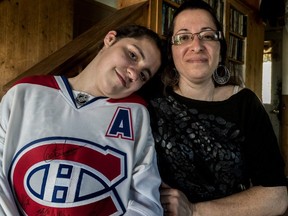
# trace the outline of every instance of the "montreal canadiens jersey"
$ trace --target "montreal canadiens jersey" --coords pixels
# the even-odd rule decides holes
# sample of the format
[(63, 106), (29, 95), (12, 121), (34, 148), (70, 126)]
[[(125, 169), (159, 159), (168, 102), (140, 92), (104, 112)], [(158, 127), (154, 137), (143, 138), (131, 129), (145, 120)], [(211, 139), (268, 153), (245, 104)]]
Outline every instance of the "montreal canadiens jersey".
[(1, 167), (0, 178), (0, 215), (43, 215), (47, 216), (54, 215), (68, 216), (91, 215), (100, 216), (117, 215), (138, 216), (136, 215), (156, 216), (163, 215), (160, 202), (159, 187), (161, 182), (156, 163), (156, 158), (153, 139), (150, 127), (149, 114), (140, 97), (132, 96), (122, 99), (111, 99), (103, 97), (93, 98), (81, 107), (77, 107), (72, 90), (66, 78), (59, 76), (35, 76), (22, 79), (9, 90), (2, 100), (0, 106), (0, 163)]

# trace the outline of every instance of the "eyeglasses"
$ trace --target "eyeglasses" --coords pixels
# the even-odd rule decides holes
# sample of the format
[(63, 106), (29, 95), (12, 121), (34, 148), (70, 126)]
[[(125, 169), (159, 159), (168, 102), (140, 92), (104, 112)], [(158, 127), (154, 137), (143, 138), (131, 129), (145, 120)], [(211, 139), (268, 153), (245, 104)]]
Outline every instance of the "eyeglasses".
[(193, 41), (195, 35), (202, 41), (218, 41), (222, 39), (222, 33), (221, 31), (209, 30), (205, 30), (197, 33), (191, 34), (193, 33), (183, 33), (172, 36), (172, 42), (171, 40), (172, 45), (179, 45), (187, 43), (191, 41)]

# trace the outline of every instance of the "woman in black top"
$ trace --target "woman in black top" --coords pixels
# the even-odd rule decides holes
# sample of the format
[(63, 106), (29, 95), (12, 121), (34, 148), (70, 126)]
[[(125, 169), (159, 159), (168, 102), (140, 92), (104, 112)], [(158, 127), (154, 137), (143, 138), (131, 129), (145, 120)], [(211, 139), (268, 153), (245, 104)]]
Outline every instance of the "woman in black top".
[(169, 37), (168, 58), (168, 65), (162, 77), (165, 88), (165, 95), (151, 99), (151, 118), (158, 157), (159, 168), (163, 183), (161, 191), (161, 201), (166, 215), (194, 216), (198, 215), (211, 216), (235, 216), (278, 215), (283, 213), (287, 207), (287, 196), (286, 179), (284, 173), (284, 163), (280, 153), (275, 135), (268, 116), (261, 102), (255, 94), (249, 89), (229, 83), (229, 72), (225, 66), (226, 50), (226, 44), (221, 26), (209, 5), (202, 1), (194, 0), (182, 4), (175, 12)]

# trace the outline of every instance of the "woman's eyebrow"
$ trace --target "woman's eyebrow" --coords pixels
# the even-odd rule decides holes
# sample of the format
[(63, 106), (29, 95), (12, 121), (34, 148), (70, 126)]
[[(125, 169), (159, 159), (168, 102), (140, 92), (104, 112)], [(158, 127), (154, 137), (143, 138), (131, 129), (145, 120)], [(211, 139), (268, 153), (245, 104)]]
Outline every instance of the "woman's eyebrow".
[[(185, 28), (184, 29), (180, 29), (174, 34), (176, 34), (183, 31), (186, 32), (192, 33), (190, 32), (191, 31)], [(206, 30), (215, 30), (211, 27), (203, 27), (202, 26), (201, 31)]]
[(200, 29), (202, 30), (215, 30), (211, 27), (204, 27), (202, 28)]
[(180, 29), (176, 32), (174, 33), (176, 34), (183, 31), (187, 32), (191, 32), (187, 29)]

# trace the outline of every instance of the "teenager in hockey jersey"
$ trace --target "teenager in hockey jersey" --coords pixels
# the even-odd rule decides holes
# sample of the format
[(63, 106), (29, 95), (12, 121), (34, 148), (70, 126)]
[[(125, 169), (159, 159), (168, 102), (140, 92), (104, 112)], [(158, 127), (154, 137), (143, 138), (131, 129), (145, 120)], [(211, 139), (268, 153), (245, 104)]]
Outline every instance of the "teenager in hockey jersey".
[(0, 215), (44, 215), (74, 216), (85, 215), (104, 216), (108, 215), (143, 216), (159, 216), (163, 214), (160, 202), (159, 187), (161, 181), (156, 164), (156, 159), (153, 140), (150, 127), (148, 112), (141, 98), (133, 94), (154, 75), (161, 65), (161, 41), (157, 34), (143, 27), (135, 25), (130, 25), (111, 31), (105, 36), (103, 46), (96, 56), (80, 74), (73, 78), (67, 78), (60, 76), (41, 76), (24, 78), (15, 84), (2, 99), (0, 107), (0, 157), (1, 161), (0, 184)]

